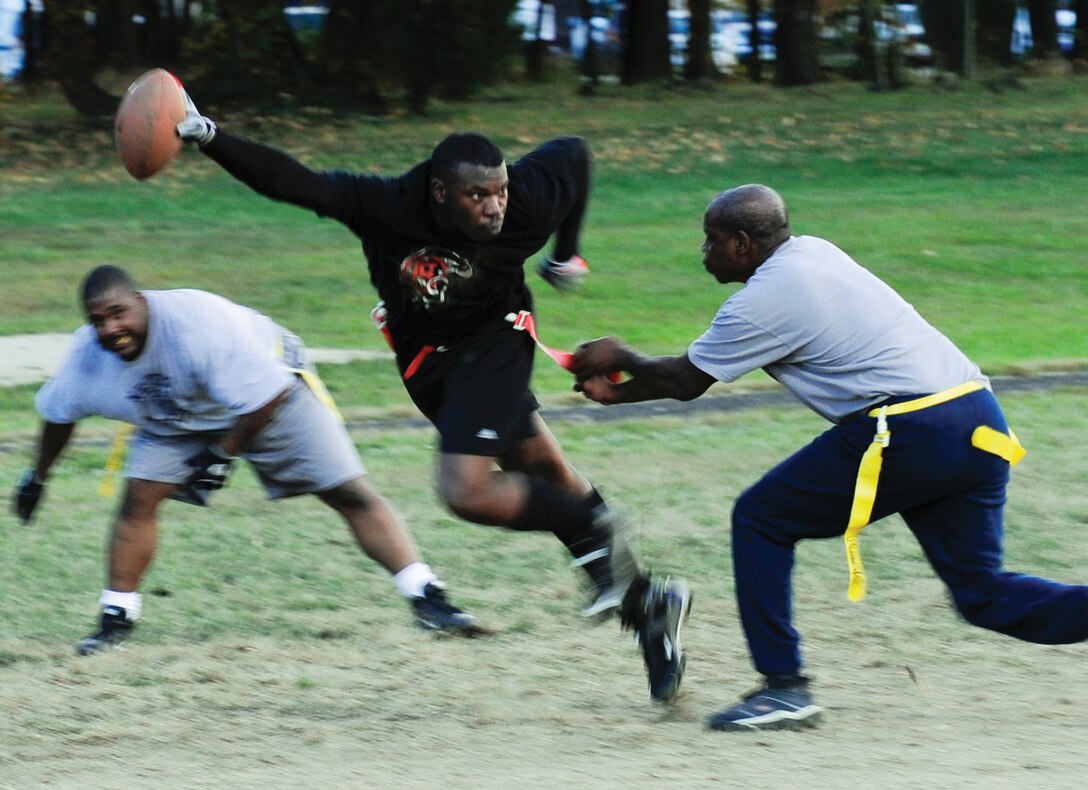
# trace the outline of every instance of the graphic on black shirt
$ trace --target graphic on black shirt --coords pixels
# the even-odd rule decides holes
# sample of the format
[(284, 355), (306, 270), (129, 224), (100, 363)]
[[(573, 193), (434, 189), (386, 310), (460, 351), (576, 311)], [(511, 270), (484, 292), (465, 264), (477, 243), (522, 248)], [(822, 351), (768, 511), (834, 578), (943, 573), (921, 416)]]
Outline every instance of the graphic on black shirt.
[(400, 279), (414, 299), (428, 308), (456, 300), (448, 298), (462, 289), (464, 282), (472, 278), (475, 272), (470, 262), (450, 249), (428, 246), (410, 254), (400, 263)]
[(156, 422), (175, 422), (181, 419), (182, 414), (181, 410), (173, 397), (171, 383), (169, 376), (159, 373), (151, 373), (144, 376), (129, 393), (127, 397), (138, 404), (141, 410), (149, 420)]

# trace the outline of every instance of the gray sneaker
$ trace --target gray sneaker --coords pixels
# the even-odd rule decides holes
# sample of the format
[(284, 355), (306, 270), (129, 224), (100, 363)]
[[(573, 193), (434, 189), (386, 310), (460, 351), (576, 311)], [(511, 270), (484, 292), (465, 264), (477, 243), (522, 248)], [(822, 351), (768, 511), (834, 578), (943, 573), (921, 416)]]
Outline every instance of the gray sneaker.
[[(576, 558), (574, 562), (590, 574), (593, 589), (590, 602), (581, 610), (584, 617), (600, 620), (606, 619), (618, 611), (631, 584), (639, 574), (639, 567), (629, 544), (627, 523), (606, 507), (602, 506), (593, 523), (594, 530), (599, 536), (596, 548)], [(599, 570), (595, 574), (590, 571), (590, 563)]]
[(742, 703), (715, 714), (708, 719), (709, 729), (723, 731), (747, 731), (781, 729), (794, 730), (815, 727), (821, 719), (823, 709), (814, 704), (806, 678), (795, 684), (780, 688), (772, 688), (769, 682), (744, 697)]
[(102, 611), (99, 630), (93, 634), (79, 641), (76, 645), (76, 652), (80, 655), (88, 655), (109, 649), (123, 642), (129, 635), (135, 626), (135, 622), (129, 619), (124, 608), (113, 606), (105, 606)]

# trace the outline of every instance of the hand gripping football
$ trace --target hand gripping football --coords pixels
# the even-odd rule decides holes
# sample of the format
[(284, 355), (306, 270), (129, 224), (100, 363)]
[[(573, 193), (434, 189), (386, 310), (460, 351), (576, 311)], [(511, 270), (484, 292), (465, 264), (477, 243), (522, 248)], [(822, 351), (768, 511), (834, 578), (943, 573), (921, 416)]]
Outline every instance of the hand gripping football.
[(172, 161), (181, 149), (182, 144), (175, 127), (186, 115), (183, 89), (178, 79), (164, 69), (156, 68), (144, 73), (129, 86), (120, 104), (115, 119), (115, 141), (118, 154), (126, 170), (136, 179), (143, 180), (155, 174)]

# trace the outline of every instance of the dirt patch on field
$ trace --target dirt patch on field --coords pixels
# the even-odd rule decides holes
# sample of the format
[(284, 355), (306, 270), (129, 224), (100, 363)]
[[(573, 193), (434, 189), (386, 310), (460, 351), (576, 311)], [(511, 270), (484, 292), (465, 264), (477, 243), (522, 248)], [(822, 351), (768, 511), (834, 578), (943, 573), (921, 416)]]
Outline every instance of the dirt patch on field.
[[(732, 597), (727, 524), (733, 495), (821, 424), (799, 408), (650, 418), (602, 429), (573, 417), (558, 429), (585, 472), (634, 512), (642, 556), (652, 568), (689, 576), (696, 596), (684, 637), (690, 661), (679, 700), (667, 709), (649, 701), (639, 651), (614, 623), (591, 628), (577, 616), (580, 600), (573, 573), (553, 539), (524, 533), (495, 533), (445, 517), (431, 497), (433, 431), (375, 426), (355, 435), (379, 490), (390, 492), (455, 596), (496, 632), (476, 640), (440, 639), (419, 631), (383, 574), (365, 561), (320, 507), (298, 500), (271, 506), (245, 476), (209, 511), (178, 506), (164, 516), (164, 543), (145, 592), (145, 616), (130, 646), (102, 656), (77, 658), (71, 645), (89, 630), (101, 567), (101, 540), (111, 506), (94, 493), (105, 448), (77, 447), (32, 527), (1, 515), (0, 631), (0, 788), (37, 788), (563, 788), (996, 788), (1078, 790), (1088, 782), (1087, 646), (1038, 647), (972, 628), (960, 622), (905, 526), (891, 521), (865, 530), (872, 594), (858, 606), (848, 603), (841, 541), (802, 544), (794, 579), (797, 622), (825, 720), (819, 729), (803, 732), (720, 734), (704, 728), (706, 716), (736, 701), (754, 682)], [(1083, 475), (1084, 397), (1070, 391), (1008, 398), (1009, 413), (1034, 455), (1014, 475), (1008, 551), (1013, 568), (1083, 583), (1087, 563)], [(22, 459), (0, 454), (2, 477), (14, 481)]]

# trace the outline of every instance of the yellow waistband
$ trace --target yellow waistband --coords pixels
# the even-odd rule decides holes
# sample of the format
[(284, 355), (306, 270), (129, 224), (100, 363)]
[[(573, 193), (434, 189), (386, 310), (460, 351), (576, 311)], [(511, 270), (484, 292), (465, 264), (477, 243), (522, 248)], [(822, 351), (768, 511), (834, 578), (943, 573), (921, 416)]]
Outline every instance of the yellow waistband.
[(883, 408), (886, 415), (894, 415), (916, 411), (931, 407), (954, 399), (983, 388), (982, 384), (977, 381), (971, 381), (943, 391), (912, 400), (894, 404), (884, 407), (878, 407), (869, 411), (867, 415), (877, 417)]
[[(848, 595), (851, 601), (861, 600), (866, 595), (866, 583), (859, 545), (859, 532), (870, 522), (883, 460), (883, 449), (889, 446), (891, 435), (886, 416), (917, 411), (947, 402), (983, 388), (980, 382), (972, 381), (941, 392), (904, 402), (877, 407), (869, 411), (867, 415), (878, 418), (873, 440), (863, 455), (859, 467), (850, 515), (844, 538), (850, 577)], [(988, 426), (979, 426), (972, 434), (971, 443), (974, 447), (999, 456), (1014, 466), (1027, 454), (1011, 430), (1006, 435)]]

